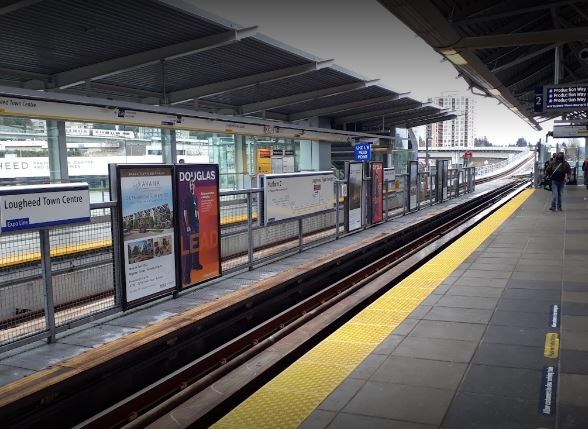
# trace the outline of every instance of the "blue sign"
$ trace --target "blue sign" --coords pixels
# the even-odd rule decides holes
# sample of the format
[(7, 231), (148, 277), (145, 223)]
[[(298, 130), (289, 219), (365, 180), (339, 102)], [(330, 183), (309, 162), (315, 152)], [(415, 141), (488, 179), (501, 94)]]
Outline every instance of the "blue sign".
[(543, 368), (539, 408), (539, 413), (545, 415), (551, 415), (555, 414), (558, 371), (556, 367), (552, 366), (547, 366)]
[(554, 85), (545, 87), (545, 111), (554, 110), (558, 111), (567, 110), (584, 110), (588, 109), (588, 85)]
[(534, 101), (534, 112), (539, 113), (543, 113), (544, 99), (543, 87), (537, 87), (535, 88)]
[(550, 310), (549, 325), (551, 328), (555, 328), (559, 327), (560, 319), (559, 306), (557, 305), (552, 305)]
[(357, 161), (371, 161), (371, 143), (360, 143), (355, 145), (354, 152), (354, 159)]

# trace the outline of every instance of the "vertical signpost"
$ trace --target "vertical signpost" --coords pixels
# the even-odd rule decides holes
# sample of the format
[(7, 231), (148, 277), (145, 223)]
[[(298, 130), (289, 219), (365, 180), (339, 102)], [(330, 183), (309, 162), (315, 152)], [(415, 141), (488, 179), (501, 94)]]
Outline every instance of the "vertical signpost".
[(220, 250), (220, 222), (219, 199), (219, 170), (217, 164), (184, 164), (175, 166), (175, 175), (177, 194), (177, 202), (178, 211), (176, 227), (180, 251), (179, 271), (181, 278), (181, 290), (221, 275)]
[(123, 262), (123, 289), (122, 304), (125, 309), (173, 292), (176, 287), (176, 270), (174, 216), (173, 167), (165, 165), (158, 166), (148, 165), (117, 165), (115, 169), (115, 177), (111, 177), (111, 194), (113, 190), (119, 201), (119, 216), (122, 220), (121, 239)]

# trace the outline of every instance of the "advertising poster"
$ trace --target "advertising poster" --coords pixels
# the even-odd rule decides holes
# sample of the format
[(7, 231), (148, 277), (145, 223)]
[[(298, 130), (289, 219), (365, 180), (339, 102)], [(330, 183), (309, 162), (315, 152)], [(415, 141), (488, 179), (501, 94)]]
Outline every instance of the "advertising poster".
[(386, 191), (388, 192), (392, 191), (395, 185), (396, 177), (395, 172), (395, 168), (384, 168), (384, 182), (386, 186)]
[(363, 169), (363, 162), (348, 162), (347, 167), (348, 195), (346, 199), (346, 231), (353, 231), (362, 227), (362, 191)]
[(371, 170), (372, 183), (371, 196), (372, 203), (371, 220), (372, 224), (378, 223), (383, 221), (383, 195), (384, 177), (383, 162), (373, 162), (370, 164)]
[(266, 224), (304, 216), (334, 209), (335, 205), (335, 177), (332, 172), (295, 173), (276, 175), (266, 175), (264, 179), (264, 218)]
[(417, 209), (418, 195), (418, 165), (417, 161), (409, 161), (408, 169), (409, 173), (409, 203), (408, 210), (411, 211)]
[(268, 174), (272, 172), (272, 156), (271, 149), (257, 149), (257, 174)]
[(284, 151), (281, 149), (273, 149), (272, 151), (271, 164), (271, 172), (274, 173), (283, 173), (283, 155)]
[(174, 213), (172, 171), (171, 166), (131, 166), (117, 165), (121, 215), (122, 213), (122, 234), (124, 273), (124, 308), (128, 307), (172, 291), (176, 285), (175, 254), (173, 221)]
[(293, 173), (295, 170), (295, 161), (294, 150), (290, 150), (286, 149), (284, 153), (284, 155), (282, 164), (283, 172), (286, 173)]
[(448, 189), (449, 167), (449, 161), (447, 160), (443, 160), (442, 169), (441, 176), (442, 174), (442, 197), (444, 201), (448, 198)]
[(176, 166), (176, 183), (178, 207), (177, 225), (180, 253), (180, 263), (181, 289), (221, 276), (220, 251), (220, 222), (219, 199), (219, 170), (217, 164), (184, 164)]

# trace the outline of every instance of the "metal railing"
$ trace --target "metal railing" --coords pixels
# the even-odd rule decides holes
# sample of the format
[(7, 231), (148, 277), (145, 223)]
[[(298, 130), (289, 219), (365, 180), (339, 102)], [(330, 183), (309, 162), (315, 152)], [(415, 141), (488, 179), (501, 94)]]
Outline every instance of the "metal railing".
[[(117, 202), (91, 203), (91, 223), (65, 227), (43, 232), (28, 232), (0, 237), (0, 352), (43, 338), (54, 339), (56, 334), (68, 329), (121, 311), (121, 282), (117, 276), (122, 263), (117, 248), (118, 217)], [(220, 192), (221, 244), (221, 263), (224, 274), (253, 268), (289, 254), (301, 252), (320, 243), (344, 236), (345, 200), (339, 193), (342, 181), (336, 181), (335, 186), (336, 203), (332, 211), (318, 213), (274, 224), (263, 224), (263, 189), (257, 188)], [(407, 213), (408, 175), (400, 174), (392, 181), (383, 183), (383, 222), (388, 222)], [(437, 176), (428, 172), (419, 174), (416, 210), (438, 203)], [(451, 174), (448, 183), (448, 198), (452, 198), (463, 192), (471, 191), (464, 180), (457, 188)], [(363, 229), (373, 226), (367, 214), (363, 220)], [(371, 189), (369, 177), (362, 188)], [(192, 291), (203, 288), (205, 283)], [(47, 286), (46, 278), (52, 279)]]
[(499, 174), (504, 171), (511, 167), (513, 164), (517, 164), (530, 157), (533, 153), (526, 151), (513, 155), (509, 156), (509, 158), (499, 162), (477, 167), (476, 173), (479, 178), (495, 175)]

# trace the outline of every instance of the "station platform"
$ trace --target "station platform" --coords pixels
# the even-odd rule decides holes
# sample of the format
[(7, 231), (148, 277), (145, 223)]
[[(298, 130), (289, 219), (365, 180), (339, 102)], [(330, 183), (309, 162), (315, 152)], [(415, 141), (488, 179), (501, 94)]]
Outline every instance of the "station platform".
[[(436, 273), (426, 272), (411, 283), (419, 285), (418, 296), (404, 296), (402, 312), (392, 306), (393, 318), (385, 319), (383, 325), (367, 331), (364, 322), (351, 334), (376, 332), (366, 348), (331, 347), (335, 354), (334, 363), (343, 362), (335, 371), (326, 369), (321, 361), (309, 363), (314, 371), (299, 374), (310, 399), (297, 383), (286, 383), (287, 387), (278, 389), (289, 394), (285, 398), (272, 392), (272, 403), (247, 409), (256, 395), (217, 423), (217, 427), (347, 427), (370, 426), (392, 428), (477, 428), (528, 427), (561, 428), (588, 427), (588, 270), (585, 263), (588, 252), (588, 191), (582, 186), (568, 188), (563, 212), (549, 212), (550, 193), (542, 190), (528, 191), (489, 229), (461, 242), (465, 250), (436, 265), (444, 269)], [(477, 185), (475, 192), (316, 247), (256, 269), (223, 278), (169, 300), (98, 321), (91, 325), (61, 334), (55, 344), (37, 343), (0, 355), (0, 391), (18, 389), (25, 376), (47, 372), (56, 367), (64, 369), (73, 357), (99, 351), (104, 345), (119, 348), (147, 329), (155, 330), (209, 309), (230, 297), (249, 294), (258, 285), (318, 263), (334, 254), (364, 245), (383, 234), (391, 234), (497, 187), (500, 181)], [(542, 414), (546, 392), (551, 392), (551, 414)], [(542, 389), (542, 380), (551, 377), (551, 389)], [(558, 350), (557, 340), (561, 341), (559, 357), (545, 357)], [(299, 398), (304, 407), (297, 409), (291, 395)], [(287, 412), (287, 417), (273, 410), (272, 406)], [(550, 327), (555, 317), (562, 325)], [(246, 418), (238, 414), (245, 406)], [(271, 421), (264, 421), (264, 416), (273, 416)]]
[(568, 186), (562, 212), (549, 211), (551, 194), (541, 189), (525, 191), (448, 247), (380, 298), (216, 423), (215, 428), (299, 427), (306, 428), (409, 428), (413, 429), (452, 428), (588, 428), (588, 240), (588, 189)]
[(102, 318), (88, 324), (58, 334), (56, 342), (49, 344), (42, 340), (0, 354), (0, 387), (7, 385), (39, 371), (58, 366), (67, 366), (69, 359), (111, 344), (116, 341), (127, 340), (124, 344), (130, 343), (149, 327), (152, 331), (171, 329), (178, 318), (198, 318), (202, 314), (215, 311), (227, 302), (255, 293), (257, 286), (266, 287), (272, 281), (277, 284), (280, 280), (298, 274), (327, 260), (335, 254), (341, 254), (361, 246), (367, 246), (375, 238), (387, 234), (393, 234), (404, 229), (411, 224), (424, 220), (464, 203), (508, 182), (508, 178), (477, 185), (475, 191), (405, 215), (379, 225), (344, 236), (337, 240), (317, 245), (300, 253), (294, 254), (248, 271), (244, 271), (222, 277), (185, 291), (175, 299), (166, 298), (125, 312)]

